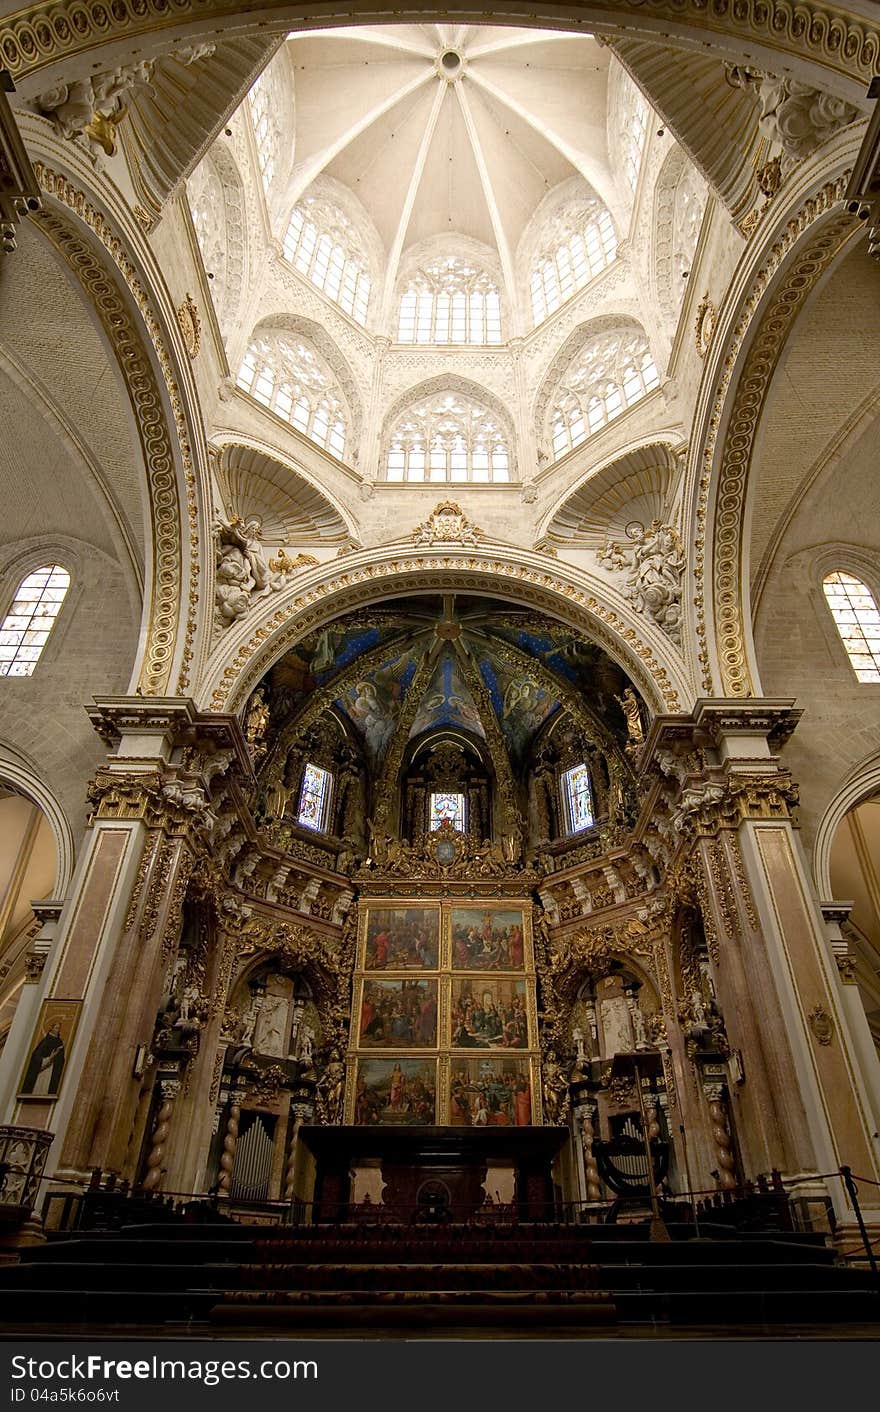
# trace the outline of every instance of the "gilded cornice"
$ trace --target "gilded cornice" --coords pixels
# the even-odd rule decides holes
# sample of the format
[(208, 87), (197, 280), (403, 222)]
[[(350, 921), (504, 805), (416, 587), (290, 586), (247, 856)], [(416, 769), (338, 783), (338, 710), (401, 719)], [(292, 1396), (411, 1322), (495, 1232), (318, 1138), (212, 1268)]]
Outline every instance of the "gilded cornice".
[(656, 645), (670, 663), (671, 673), (650, 644), (623, 616), (587, 590), (564, 578), (559, 565), (546, 566), (537, 555), (511, 549), (504, 555), (486, 550), (450, 550), (436, 554), (410, 549), (366, 551), (346, 559), (342, 570), (335, 564), (318, 566), (303, 577), (304, 586), (253, 629), (245, 642), (240, 640), (230, 659), (215, 659), (214, 674), (202, 689), (211, 691), (210, 710), (223, 710), (241, 703), (272, 663), (307, 634), (337, 616), (371, 604), (390, 594), (428, 589), (445, 591), (507, 593), (512, 598), (562, 619), (584, 631), (624, 667), (654, 711), (660, 706), (673, 713), (682, 710), (679, 691), (689, 694), (680, 666), (676, 671), (668, 644)]
[[(735, 39), (752, 51), (758, 63), (762, 54), (808, 58), (813, 66), (826, 69), (838, 88), (842, 81), (864, 87), (879, 65), (880, 37), (878, 26), (828, 5), (792, 0), (631, 0), (584, 0), (571, 10), (572, 25), (602, 34), (624, 27), (630, 35), (701, 43), (704, 47), (731, 48), (713, 40)], [(172, 40), (175, 30), (186, 25), (190, 37), (216, 32), (218, 20), (246, 15), (242, 0), (176, 0), (172, 10), (166, 0), (115, 0), (111, 6), (99, 0), (67, 6), (47, 0), (9, 15), (0, 29), (0, 58), (16, 79), (123, 38), (138, 41), (157, 34)], [(327, 18), (288, 0), (266, 0), (259, 12), (282, 31), (296, 27), (324, 27)], [(557, 28), (564, 19), (557, 5), (544, 12), (525, 0), (517, 0), (504, 11), (510, 24), (520, 19), (538, 27)], [(355, 3), (334, 9), (333, 19), (338, 24), (386, 22), (388, 10)], [(497, 22), (497, 12), (462, 9), (463, 20)], [(423, 20), (425, 9), (414, 6), (394, 11), (396, 20)], [(454, 19), (457, 7), (448, 11)]]
[[(181, 511), (174, 444), (165, 416), (162, 397), (149, 356), (125, 301), (99, 258), (76, 228), (53, 206), (34, 218), (70, 266), (94, 306), (116, 355), (133, 409), (147, 471), (153, 547), (153, 574), (147, 635), (138, 688), (144, 696), (161, 696), (169, 690), (179, 630), (183, 580), (183, 557)], [(99, 240), (113, 260), (139, 312), (159, 364), (175, 423), (176, 439), (185, 486), (192, 572), (177, 692), (187, 687), (197, 622), (198, 596), (198, 515), (196, 478), (181, 392), (174, 373), (174, 365), (149, 299), (121, 240), (104, 217), (67, 178), (38, 162), (34, 167), (41, 189), (74, 214)]]
[[(702, 451), (696, 516), (695, 573), (695, 623), (703, 690), (714, 691), (706, 615), (706, 554), (712, 562), (712, 607), (722, 693), (731, 697), (745, 697), (755, 692), (746, 652), (746, 597), (741, 576), (747, 483), (758, 425), (769, 386), (793, 323), (820, 277), (860, 225), (855, 217), (840, 208), (848, 179), (845, 173), (806, 200), (788, 222), (758, 271), (732, 334), (716, 383)], [(790, 262), (763, 313), (757, 314), (773, 281), (789, 258)], [(732, 397), (730, 391), (740, 354), (748, 339), (749, 344)], [(797, 244), (814, 223), (818, 228), (799, 251)], [(725, 429), (717, 470), (713, 469), (722, 425)]]

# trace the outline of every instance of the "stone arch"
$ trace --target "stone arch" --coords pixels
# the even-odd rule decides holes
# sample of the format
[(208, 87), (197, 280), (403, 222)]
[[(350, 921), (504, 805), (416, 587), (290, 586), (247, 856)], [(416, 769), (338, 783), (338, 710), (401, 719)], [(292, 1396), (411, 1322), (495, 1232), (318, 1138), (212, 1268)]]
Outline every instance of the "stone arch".
[(356, 541), (356, 524), (350, 511), (326, 485), (319, 485), (313, 473), (306, 467), (294, 460), (273, 444), (243, 432), (217, 433), (211, 444), (220, 462), (219, 471), (227, 487), (229, 483), (227, 468), (222, 464), (240, 452), (245, 453), (248, 464), (264, 481), (270, 482), (281, 493), (276, 472), (287, 473), (290, 483), (284, 492), (291, 503), (291, 507), (312, 518), (319, 514), (326, 525), (326, 533), (315, 532), (314, 543), (324, 540), (335, 544), (345, 540)]
[(880, 752), (874, 752), (862, 760), (850, 770), (848, 777), (825, 808), (816, 833), (812, 858), (812, 871), (815, 884), (820, 898), (831, 899), (833, 895), (831, 880), (831, 852), (836, 833), (845, 816), (860, 804), (880, 793)]
[(602, 524), (603, 534), (613, 522), (616, 511), (631, 499), (638, 497), (651, 497), (656, 518), (667, 511), (668, 496), (674, 481), (681, 453), (679, 438), (664, 439), (649, 434), (602, 462), (572, 486), (566, 488), (548, 510), (540, 527), (539, 542), (548, 537), (553, 543), (572, 546), (581, 531), (570, 524), (575, 516), (582, 521), (594, 510)]
[(616, 590), (597, 577), (564, 562), (512, 547), (438, 544), (435, 548), (400, 541), (390, 544), (308, 569), (281, 595), (229, 629), (207, 663), (197, 695), (208, 710), (237, 711), (274, 661), (304, 636), (342, 614), (384, 600), (420, 592), (455, 591), (507, 596), (514, 602), (541, 609), (600, 644), (633, 680), (653, 713), (680, 712), (691, 704), (696, 692), (680, 656), (665, 634), (636, 614)]
[(26, 759), (10, 747), (0, 743), (0, 782), (7, 784), (13, 792), (27, 797), (41, 810), (49, 822), (55, 843), (56, 861), (56, 872), (53, 896), (61, 898), (66, 895), (73, 873), (75, 858), (74, 838), (69, 822), (57, 798)]
[[(555, 9), (554, 25), (614, 38), (622, 23), (633, 38), (713, 51), (721, 58), (740, 59), (773, 72), (781, 67), (804, 81), (858, 103), (880, 63), (880, 26), (860, 16), (848, 16), (831, 7), (815, 3), (807, 16), (795, 0), (745, 0), (739, 5), (707, 5), (704, 0), (585, 0)], [(0, 52), (17, 83), (34, 74), (38, 88), (45, 89), (78, 59), (85, 69), (103, 47), (107, 66), (120, 62), (137, 45), (146, 57), (166, 47), (180, 30), (190, 43), (212, 39), (220, 20), (235, 27), (271, 23), (280, 30), (293, 29), (313, 12), (298, 0), (267, 0), (258, 22), (240, 0), (178, 1), (171, 15), (162, 1), (78, 11), (76, 25), (59, 17), (55, 0), (43, 0), (7, 18), (0, 29)], [(475, 10), (457, 2), (440, 10), (434, 4), (411, 4), (396, 14), (400, 21), (444, 21), (497, 22), (497, 12)], [(323, 24), (384, 23), (388, 9), (355, 3), (339, 8)], [(527, 0), (513, 0), (506, 12), (510, 22), (542, 28), (547, 22)]]
[(181, 331), (167, 290), (146, 274), (140, 257), (142, 237), (134, 230), (120, 200), (105, 198), (79, 170), (73, 175), (89, 189), (79, 189), (60, 168), (56, 143), (50, 143), (52, 168), (39, 159), (34, 166), (43, 194), (43, 210), (32, 219), (79, 281), (120, 367), (146, 469), (145, 504), (147, 508), (147, 579), (141, 627), (141, 648), (130, 688), (146, 695), (172, 694), (188, 687), (197, 630), (205, 614), (205, 597), (198, 592), (198, 539), (207, 534), (211, 502), (200, 412)]
[(643, 324), (630, 314), (608, 313), (580, 325), (570, 334), (549, 365), (538, 387), (534, 404), (534, 423), (539, 447), (548, 447), (547, 424), (552, 396), (568, 367), (591, 340), (604, 334), (619, 331), (630, 333), (641, 333), (650, 349), (650, 340)]
[(695, 416), (687, 469), (684, 502), (690, 525), (686, 539), (695, 545), (694, 592), (685, 595), (703, 669), (702, 689), (730, 697), (758, 693), (760, 679), (752, 637), (745, 547), (748, 481), (758, 425), (773, 376), (797, 316), (820, 280), (864, 231), (859, 221), (842, 206), (847, 177), (837, 174), (859, 140), (848, 134), (834, 151), (832, 175), (822, 154), (802, 164), (789, 199), (768, 208), (753, 253), (721, 315), (706, 361)]

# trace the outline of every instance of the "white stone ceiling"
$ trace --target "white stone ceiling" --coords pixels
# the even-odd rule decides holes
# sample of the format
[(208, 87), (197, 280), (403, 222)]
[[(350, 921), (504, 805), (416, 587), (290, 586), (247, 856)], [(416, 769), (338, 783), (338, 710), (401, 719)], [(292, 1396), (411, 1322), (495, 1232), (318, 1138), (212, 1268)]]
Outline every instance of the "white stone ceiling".
[(294, 163), (287, 207), (292, 206), (319, 175), (331, 176), (352, 190), (369, 213), (384, 246), (386, 300), (391, 296), (401, 262), (411, 248), (433, 237), (455, 234), (479, 241), (493, 251), (511, 298), (517, 244), (544, 196), (566, 178), (582, 176), (613, 211), (620, 203), (609, 166), (606, 121), (609, 53), (590, 37), (498, 27), (426, 25), (341, 29), (290, 37), (287, 48), (295, 71), (296, 119)]

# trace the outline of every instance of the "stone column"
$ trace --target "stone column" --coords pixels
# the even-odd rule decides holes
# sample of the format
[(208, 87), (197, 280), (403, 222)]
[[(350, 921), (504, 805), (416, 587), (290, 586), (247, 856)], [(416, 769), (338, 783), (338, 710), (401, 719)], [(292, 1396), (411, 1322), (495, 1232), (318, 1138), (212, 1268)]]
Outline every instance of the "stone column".
[(162, 1185), (166, 1169), (164, 1165), (166, 1149), (174, 1106), (180, 1090), (179, 1080), (160, 1079), (158, 1083), (159, 1100), (151, 1136), (151, 1145), (146, 1161), (146, 1168), (143, 1184), (144, 1189), (148, 1191), (157, 1191)]
[[(715, 987), (732, 1049), (742, 1052), (743, 1075), (735, 1096), (737, 1130), (747, 1179), (775, 1167), (790, 1179), (835, 1173), (844, 1162), (868, 1180), (880, 1180), (880, 1167), (860, 1055), (853, 1039), (821, 913), (810, 886), (792, 816), (798, 793), (777, 755), (799, 718), (790, 700), (700, 701), (691, 719), (658, 718), (645, 748), (666, 777), (667, 837), (677, 839), (677, 856), (691, 869), (703, 915)], [(853, 1217), (841, 1180), (815, 1181), (814, 1194), (826, 1189), (842, 1222)], [(864, 1186), (865, 1203), (880, 1223), (880, 1189)], [(807, 1183), (798, 1192), (812, 1194)]]
[(726, 1104), (726, 1088), (723, 1083), (715, 1082), (704, 1083), (704, 1091), (708, 1107), (713, 1141), (715, 1146), (717, 1185), (722, 1190), (732, 1190), (737, 1187), (736, 1164), (733, 1149), (733, 1142), (727, 1117)]
[(49, 1169), (83, 1179), (95, 1166), (131, 1178), (140, 1135), (133, 1130), (141, 1098), (141, 1077), (134, 1075), (136, 1054), (152, 1043), (163, 985), (179, 940), (184, 895), (194, 866), (210, 867), (211, 840), (220, 800), (234, 776), (250, 778), (250, 763), (237, 723), (227, 716), (201, 716), (190, 700), (134, 698), (99, 700), (90, 712), (95, 728), (114, 750), (92, 783), (90, 830), (62, 917), (56, 950), (47, 969), (46, 995), (81, 1002), (78, 1020), (66, 1048), (60, 1094), (54, 1103), (21, 1102), (16, 1120), (53, 1128), (56, 1136)]

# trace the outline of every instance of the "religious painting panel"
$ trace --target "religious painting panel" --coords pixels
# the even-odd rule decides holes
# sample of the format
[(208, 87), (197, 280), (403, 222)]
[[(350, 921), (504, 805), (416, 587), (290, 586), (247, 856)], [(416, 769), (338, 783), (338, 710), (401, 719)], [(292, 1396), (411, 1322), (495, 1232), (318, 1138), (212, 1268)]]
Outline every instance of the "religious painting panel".
[(447, 1108), (447, 1122), (454, 1126), (492, 1127), (497, 1126), (526, 1126), (539, 1121), (535, 1098), (534, 1067), (530, 1059), (496, 1056), (484, 1056), (465, 1059), (455, 1055), (451, 1062)]
[(453, 971), (522, 971), (531, 967), (530, 939), (527, 935), (526, 919), (522, 908), (498, 907), (480, 905), (469, 907), (452, 907), (450, 922), (452, 966)]
[(438, 907), (370, 906), (363, 913), (361, 949), (361, 968), (370, 971), (421, 970), (437, 970), (439, 963), (440, 939), (440, 911)]
[(389, 1057), (380, 1059), (362, 1058), (357, 1061), (353, 1100), (352, 1121), (357, 1125), (405, 1126), (436, 1124), (437, 1062), (434, 1058)]
[(43, 1003), (35, 1031), (34, 1042), (25, 1064), (17, 1096), (32, 1099), (53, 1099), (58, 1097), (82, 1006), (81, 1000), (46, 999)]
[(360, 984), (360, 1001), (357, 1011), (359, 1017), (357, 1045), (361, 1048), (436, 1048), (438, 1029), (438, 981), (419, 978), (377, 979), (366, 977)]
[(529, 1048), (529, 1028), (525, 979), (512, 978), (455, 976), (452, 981), (450, 1016), (450, 1041), (452, 1049), (516, 1049), (525, 1050)]

